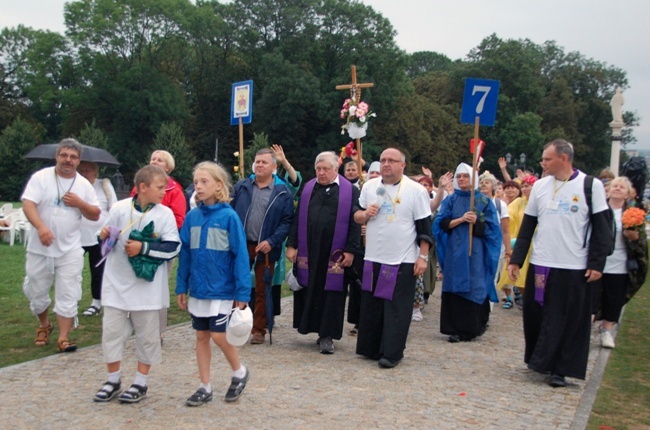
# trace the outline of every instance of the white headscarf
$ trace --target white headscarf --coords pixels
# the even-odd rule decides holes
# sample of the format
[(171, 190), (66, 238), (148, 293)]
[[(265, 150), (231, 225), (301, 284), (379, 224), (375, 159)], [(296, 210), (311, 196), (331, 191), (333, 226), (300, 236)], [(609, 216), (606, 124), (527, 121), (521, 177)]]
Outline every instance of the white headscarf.
[[(470, 182), (471, 181), (472, 175), (472, 171), (473, 171), (472, 167), (465, 163), (460, 163), (457, 168), (454, 175), (453, 184), (455, 190), (461, 190), (458, 184), (456, 177), (457, 174), (461, 173), (465, 173), (469, 174), (470, 178)], [(479, 185), (478, 178), (479, 177), (475, 177), (474, 180), (474, 189), (477, 189)]]

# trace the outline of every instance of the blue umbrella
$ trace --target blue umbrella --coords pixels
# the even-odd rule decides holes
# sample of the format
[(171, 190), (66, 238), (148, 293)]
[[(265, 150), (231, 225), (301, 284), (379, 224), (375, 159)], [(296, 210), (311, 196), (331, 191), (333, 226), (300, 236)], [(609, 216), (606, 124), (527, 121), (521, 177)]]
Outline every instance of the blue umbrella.
[(265, 256), (265, 266), (263, 278), (265, 285), (266, 308), (267, 326), (269, 333), (269, 337), (270, 343), (272, 346), (272, 333), (274, 322), (274, 312), (272, 288), (272, 283), (271, 266), (269, 262), (268, 252)]

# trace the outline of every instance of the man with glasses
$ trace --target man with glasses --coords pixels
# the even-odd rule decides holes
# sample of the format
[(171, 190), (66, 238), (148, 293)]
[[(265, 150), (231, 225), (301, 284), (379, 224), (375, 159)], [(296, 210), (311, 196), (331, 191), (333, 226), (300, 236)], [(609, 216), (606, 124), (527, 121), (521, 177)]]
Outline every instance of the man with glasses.
[(93, 186), (77, 172), (83, 147), (74, 139), (63, 139), (56, 152), (56, 166), (45, 168), (34, 173), (27, 184), (22, 197), (24, 213), (34, 228), (30, 231), (31, 236), (28, 241), (26, 261), (26, 274), (23, 289), (30, 302), (30, 309), (38, 318), (40, 323), (34, 343), (38, 346), (48, 345), (53, 326), (48, 315), (51, 301), (48, 293), (55, 280), (55, 311), (59, 328), (59, 334), (57, 346), (59, 352), (74, 352), (78, 346), (69, 340), (69, 335), (82, 293), (81, 286), (81, 275), (84, 263), (80, 229), (83, 217), (96, 222), (99, 218), (101, 212)]
[(424, 187), (404, 175), (405, 155), (397, 149), (389, 148), (382, 152), (380, 159), (381, 178), (368, 181), (362, 189), (359, 201), (360, 209), (354, 215), (355, 221), (360, 224), (367, 223), (366, 236), (366, 247), (358, 338), (356, 353), (377, 361), (381, 368), (394, 368), (403, 357), (412, 315), (416, 277), (424, 273), (427, 266), (429, 246), (432, 242), (429, 195)]

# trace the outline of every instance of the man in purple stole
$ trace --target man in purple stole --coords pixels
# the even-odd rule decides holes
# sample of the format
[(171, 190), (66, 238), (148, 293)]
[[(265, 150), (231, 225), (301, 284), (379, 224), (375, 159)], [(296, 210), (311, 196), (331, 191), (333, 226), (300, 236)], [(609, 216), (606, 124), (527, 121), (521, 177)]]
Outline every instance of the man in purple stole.
[(355, 221), (360, 224), (366, 223), (366, 245), (358, 336), (356, 353), (377, 361), (381, 368), (394, 368), (403, 357), (410, 325), (415, 294), (415, 278), (426, 271), (429, 246), (433, 241), (431, 235), (430, 202), (428, 192), (423, 186), (404, 175), (405, 155), (397, 149), (389, 148), (382, 152), (380, 160), (381, 177), (367, 181), (361, 192), (359, 202), (360, 209), (354, 215)]
[(318, 333), (318, 343), (322, 354), (332, 354), (334, 350), (333, 340), (341, 339), (343, 329), (346, 292), (344, 286), (344, 268), (351, 266), (360, 245), (360, 226), (354, 222), (353, 215), (357, 208), (359, 192), (348, 180), (337, 174), (338, 162), (336, 154), (332, 152), (323, 152), (316, 157), (315, 166), (317, 177), (306, 184), (288, 237), (286, 257), (297, 266), (297, 281), (304, 288), (294, 293), (294, 318), (293, 325), (301, 334)]

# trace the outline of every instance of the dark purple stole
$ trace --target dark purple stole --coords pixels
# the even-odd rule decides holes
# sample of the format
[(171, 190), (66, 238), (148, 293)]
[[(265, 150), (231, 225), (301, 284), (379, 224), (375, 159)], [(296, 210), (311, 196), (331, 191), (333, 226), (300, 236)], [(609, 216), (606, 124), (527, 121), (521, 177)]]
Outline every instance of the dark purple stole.
[[(400, 264), (395, 265), (381, 264), (377, 281), (375, 285), (374, 297), (387, 300), (392, 301), (396, 285)], [(362, 287), (362, 291), (372, 292), (374, 269), (374, 262), (367, 260), (364, 261)]]
[[(338, 204), (334, 236), (330, 253), (330, 260), (328, 269), (336, 259), (340, 257), (347, 242), (352, 201), (352, 184), (346, 179), (339, 174), (339, 185)], [(297, 262), (298, 274), (297, 278), (300, 285), (307, 286), (309, 277), (309, 266), (307, 246), (307, 228), (309, 205), (313, 189), (316, 183), (316, 179), (312, 179), (305, 186), (300, 200), (298, 226), (298, 251)], [(344, 276), (342, 270), (328, 270), (326, 276), (325, 291), (337, 291), (342, 292), (344, 285)]]

